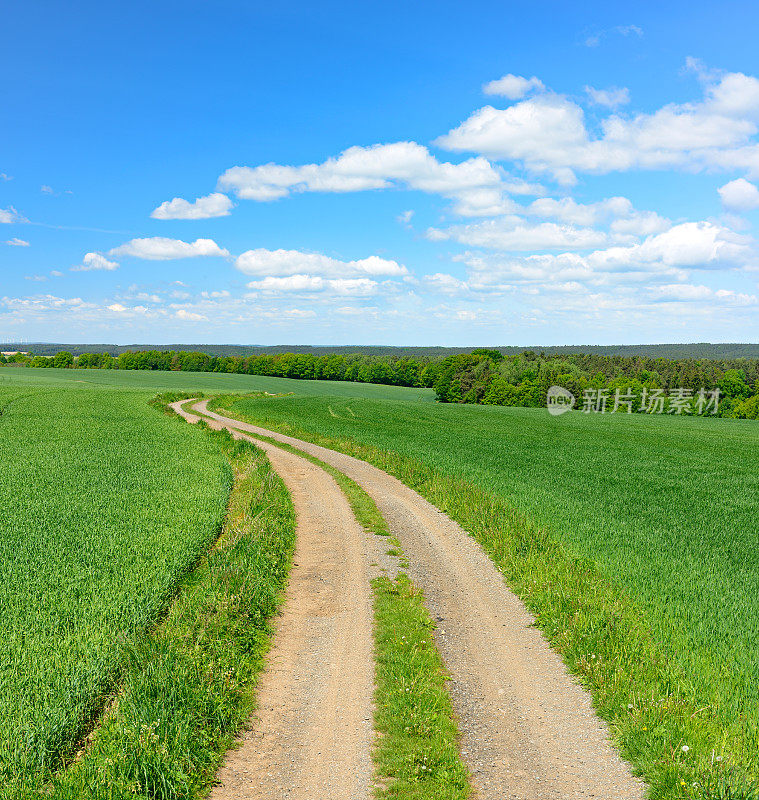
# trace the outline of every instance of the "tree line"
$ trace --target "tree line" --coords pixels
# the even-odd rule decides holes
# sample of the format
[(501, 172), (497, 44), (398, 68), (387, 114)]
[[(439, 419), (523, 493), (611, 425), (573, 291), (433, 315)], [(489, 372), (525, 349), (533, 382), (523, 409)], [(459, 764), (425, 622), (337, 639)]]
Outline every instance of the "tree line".
[[(329, 380), (433, 388), (439, 402), (535, 407), (545, 406), (550, 386), (563, 386), (580, 402), (591, 393), (611, 399), (623, 393), (634, 411), (646, 411), (646, 398), (656, 393), (668, 397), (676, 391), (695, 398), (686, 411), (696, 413), (696, 396), (700, 390), (719, 390), (718, 412), (720, 416), (759, 419), (759, 359), (711, 359), (611, 356), (590, 353), (554, 354), (531, 351), (505, 356), (498, 350), (479, 349), (442, 358), (401, 356), (375, 356), (357, 353), (321, 355), (306, 353), (286, 353), (245, 356), (216, 356), (198, 351), (128, 351), (115, 356), (105, 353), (86, 353), (76, 356), (64, 350), (51, 357), (30, 354), (0, 357), (0, 361), (35, 368), (59, 368), (219, 372), (314, 380)], [(671, 410), (668, 399), (664, 411)]]

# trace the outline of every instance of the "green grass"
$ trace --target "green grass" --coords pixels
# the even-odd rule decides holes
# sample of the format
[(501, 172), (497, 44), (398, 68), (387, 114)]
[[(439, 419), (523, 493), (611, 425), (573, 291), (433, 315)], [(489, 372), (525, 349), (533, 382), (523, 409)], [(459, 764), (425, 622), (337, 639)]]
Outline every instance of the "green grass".
[(395, 581), (385, 576), (374, 581), (376, 678), (375, 711), (375, 726), (380, 734), (374, 753), (381, 788), (376, 795), (387, 800), (465, 800), (470, 794), (468, 774), (459, 754), (457, 743), (457, 730), (445, 682), (444, 667), (432, 637), (433, 625), (423, 603), (422, 594), (402, 572)]
[(753, 422), (570, 414), (557, 418), (537, 410), (428, 405), (360, 399), (288, 397), (224, 400), (234, 415), (362, 457), (399, 476), (472, 531), (494, 558), (508, 582), (538, 615), (540, 627), (591, 691), (600, 713), (608, 720), (622, 751), (651, 784), (653, 797), (720, 797), (706, 782), (724, 779), (736, 786), (759, 771), (759, 626), (759, 552), (757, 538), (759, 428)]
[[(164, 621), (128, 650), (117, 700), (95, 735), (85, 755), (55, 777), (45, 795), (60, 800), (119, 800), (136, 797), (154, 800), (192, 799), (205, 796), (222, 758), (254, 706), (254, 686), (269, 645), (269, 618), (280, 602), (295, 542), (295, 519), (289, 495), (262, 452), (248, 443), (234, 442), (228, 433), (192, 431), (200, 439), (211, 438), (230, 460), (236, 476), (224, 529), (216, 545), (183, 583)], [(190, 427), (176, 419), (176, 426)]]
[(433, 403), (434, 390), (426, 388), (413, 388), (335, 381), (311, 381), (262, 376), (250, 376), (241, 374), (111, 370), (32, 369), (0, 366), (0, 385), (59, 387), (68, 386), (110, 387), (132, 391), (142, 391), (150, 395), (173, 391), (183, 392), (192, 391), (211, 393), (232, 392), (269, 392), (273, 394), (292, 392), (300, 396), (328, 395), (334, 398), (349, 398), (356, 397)]
[(122, 392), (57, 389), (45, 383), (20, 387), (0, 384), (0, 441), (2, 445), (0, 537), (0, 606), (3, 610), (3, 634), (0, 638), (0, 785), (8, 787), (20, 781), (30, 785), (56, 767), (100, 709), (104, 697), (113, 689), (120, 661), (144, 631), (167, 606), (177, 584), (219, 534), (232, 477), (227, 461), (209, 440), (151, 410), (144, 402)]

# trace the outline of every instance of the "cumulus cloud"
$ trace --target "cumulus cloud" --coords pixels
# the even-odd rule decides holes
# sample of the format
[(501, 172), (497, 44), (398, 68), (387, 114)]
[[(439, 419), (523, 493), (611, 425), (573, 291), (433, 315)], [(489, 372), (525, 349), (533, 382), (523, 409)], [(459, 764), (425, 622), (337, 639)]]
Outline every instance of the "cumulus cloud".
[(582, 204), (568, 197), (558, 199), (546, 197), (535, 200), (530, 206), (525, 209), (525, 213), (540, 217), (557, 219), (563, 222), (588, 226), (593, 225), (612, 217), (626, 217), (631, 215), (634, 211), (631, 201), (627, 198), (619, 196), (588, 204)]
[(216, 256), (230, 256), (229, 251), (221, 247), (214, 241), (210, 239), (197, 239), (193, 242), (187, 242), (180, 240), (161, 237), (152, 237), (148, 238), (137, 238), (130, 241), (109, 251), (109, 255), (116, 256), (130, 256), (141, 259), (150, 260), (169, 260), (193, 257)]
[(703, 83), (703, 97), (699, 102), (667, 105), (650, 114), (641, 113), (626, 117), (614, 114), (601, 121), (601, 135), (593, 137), (586, 126), (583, 109), (576, 103), (563, 95), (538, 95), (500, 110), (486, 105), (435, 143), (451, 151), (472, 152), (494, 159), (516, 160), (535, 172), (549, 173), (559, 182), (570, 186), (575, 180), (575, 171), (602, 173), (635, 168), (658, 169), (669, 167), (696, 170), (719, 168), (743, 168), (759, 175), (759, 147), (753, 139), (759, 130), (759, 80), (739, 72), (718, 76), (708, 73), (698, 73)]
[(595, 104), (614, 109), (620, 106), (628, 104), (630, 101), (629, 89), (625, 88), (618, 88), (614, 87), (606, 89), (597, 89), (586, 85), (585, 90), (591, 101)]
[(447, 273), (435, 273), (424, 277), (425, 284), (435, 291), (445, 294), (456, 295), (463, 293), (468, 289), (467, 283)]
[(295, 250), (268, 250), (260, 248), (247, 251), (240, 255), (235, 262), (237, 269), (248, 275), (273, 277), (294, 276), (311, 276), (315, 275), (340, 278), (365, 275), (372, 276), (404, 276), (408, 274), (406, 267), (394, 261), (374, 256), (359, 260), (343, 261), (318, 253), (307, 253)]
[(729, 182), (720, 188), (718, 190), (723, 206), (727, 209), (731, 211), (741, 212), (751, 210), (759, 207), (759, 190), (756, 185), (742, 178), (740, 178)]
[(476, 157), (457, 164), (439, 161), (422, 145), (409, 141), (365, 147), (354, 146), (320, 164), (289, 166), (271, 163), (255, 167), (232, 167), (219, 178), (219, 188), (233, 192), (240, 198), (261, 201), (275, 200), (298, 192), (348, 192), (402, 187), (454, 198), (463, 192), (484, 187), (498, 187), (501, 181), (500, 173), (484, 158)]
[(533, 90), (539, 91), (544, 89), (544, 85), (541, 80), (534, 76), (530, 79), (512, 74), (508, 74), (499, 79), (491, 81), (483, 86), (483, 93), (490, 95), (496, 95), (503, 96), (509, 99), (514, 100), (520, 99)]
[(204, 219), (225, 216), (229, 215), (234, 205), (230, 199), (224, 194), (216, 192), (204, 197), (199, 197), (193, 203), (177, 197), (170, 201), (165, 201), (150, 213), (152, 218), (164, 220), (175, 219)]
[(82, 264), (71, 268), (71, 271), (77, 272), (99, 270), (113, 271), (119, 267), (119, 263), (114, 261), (109, 260), (99, 253), (93, 252), (89, 252), (83, 257)]
[(16, 237), (5, 241), (5, 244), (11, 246), (29, 247), (30, 243), (29, 242)]
[(686, 281), (690, 271), (716, 270), (741, 267), (755, 258), (751, 240), (715, 223), (707, 222), (677, 224), (663, 233), (648, 236), (642, 243), (626, 246), (613, 246), (597, 249), (585, 254), (571, 252), (534, 254), (523, 256), (500, 254), (467, 253), (458, 258), (468, 266), (467, 286), (474, 291), (499, 289), (516, 283), (546, 283), (578, 282), (584, 284), (622, 286), (649, 282), (653, 279), (669, 283)]

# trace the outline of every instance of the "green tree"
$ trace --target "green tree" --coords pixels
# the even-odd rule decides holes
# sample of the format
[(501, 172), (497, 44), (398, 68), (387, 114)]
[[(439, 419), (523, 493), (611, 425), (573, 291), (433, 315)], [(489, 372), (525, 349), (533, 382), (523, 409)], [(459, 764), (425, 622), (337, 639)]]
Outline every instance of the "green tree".
[(60, 351), (55, 356), (53, 360), (53, 366), (57, 368), (68, 368), (73, 366), (74, 360), (73, 353), (66, 351)]

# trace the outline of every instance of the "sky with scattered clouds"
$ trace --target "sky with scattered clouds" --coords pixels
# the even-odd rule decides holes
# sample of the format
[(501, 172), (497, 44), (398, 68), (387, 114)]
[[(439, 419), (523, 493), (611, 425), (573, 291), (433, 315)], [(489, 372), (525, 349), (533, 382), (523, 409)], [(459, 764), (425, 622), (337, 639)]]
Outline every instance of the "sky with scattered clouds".
[(759, 340), (759, 53), (754, 42), (759, 10), (750, 2), (584, 3), (441, 2), (357, 4), (262, 3), (138, 1), (128, 4), (32, 2), (5, 11), (0, 130), (0, 341), (296, 344), (517, 345)]

